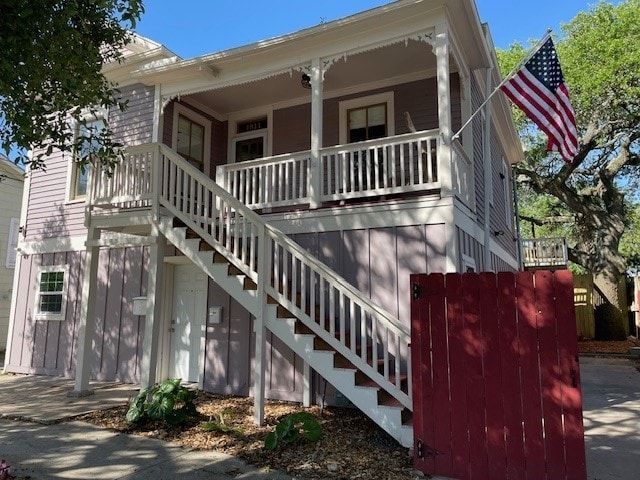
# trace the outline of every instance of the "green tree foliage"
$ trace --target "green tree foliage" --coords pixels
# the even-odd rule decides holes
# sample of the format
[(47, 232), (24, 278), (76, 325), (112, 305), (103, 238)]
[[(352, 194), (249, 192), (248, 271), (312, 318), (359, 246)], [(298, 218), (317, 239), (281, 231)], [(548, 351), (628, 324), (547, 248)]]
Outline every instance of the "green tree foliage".
[[(20, 153), (18, 160), (27, 163), (26, 150), (33, 149), (34, 155), (30, 162), (31, 169), (45, 167), (45, 157), (55, 149), (73, 152), (88, 145), (96, 145), (92, 155), (83, 157), (84, 162), (97, 158), (112, 162), (119, 145), (113, 141), (108, 126), (99, 134), (86, 128), (87, 114), (99, 107), (126, 107), (118, 99), (118, 90), (100, 73), (103, 65), (122, 60), (122, 48), (130, 39), (130, 32), (143, 12), (142, 0), (3, 0), (0, 18), (0, 133), (0, 145), (7, 154), (16, 145)], [(85, 137), (76, 137), (72, 124), (84, 126)]]
[[(638, 189), (640, 157), (640, 8), (640, 0), (627, 0), (616, 5), (602, 2), (579, 14), (570, 22), (562, 27), (563, 37), (556, 40), (557, 49), (576, 115), (580, 144), (579, 153), (570, 164), (565, 164), (558, 155), (545, 152), (547, 138), (517, 110), (516, 118), (526, 149), (526, 161), (516, 168), (525, 215), (546, 235), (556, 233), (569, 238), (569, 255), (571, 260), (594, 274), (597, 282), (611, 303), (618, 305), (617, 281), (628, 267), (620, 241), (627, 236), (633, 210), (630, 206)], [(522, 58), (526, 48), (517, 44), (498, 54), (503, 74), (507, 74)]]

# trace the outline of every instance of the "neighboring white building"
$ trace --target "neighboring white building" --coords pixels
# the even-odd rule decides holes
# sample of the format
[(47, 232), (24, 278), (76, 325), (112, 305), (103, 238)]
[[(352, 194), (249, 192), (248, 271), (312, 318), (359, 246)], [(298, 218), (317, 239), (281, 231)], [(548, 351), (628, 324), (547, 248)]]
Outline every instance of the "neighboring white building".
[(18, 237), (24, 180), (24, 172), (14, 164), (0, 155), (0, 280), (0, 352), (4, 352), (6, 348), (11, 300), (16, 258), (16, 249)]

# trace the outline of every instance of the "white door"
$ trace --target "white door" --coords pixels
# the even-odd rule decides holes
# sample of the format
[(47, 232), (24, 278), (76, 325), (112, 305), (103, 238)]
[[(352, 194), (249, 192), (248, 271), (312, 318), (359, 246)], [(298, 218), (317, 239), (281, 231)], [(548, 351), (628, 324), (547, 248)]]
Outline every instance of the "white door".
[(197, 382), (201, 383), (204, 361), (203, 362), (206, 319), (207, 277), (200, 269), (192, 265), (176, 265), (174, 269), (174, 281), (172, 314), (170, 328), (169, 378), (181, 378), (182, 381)]

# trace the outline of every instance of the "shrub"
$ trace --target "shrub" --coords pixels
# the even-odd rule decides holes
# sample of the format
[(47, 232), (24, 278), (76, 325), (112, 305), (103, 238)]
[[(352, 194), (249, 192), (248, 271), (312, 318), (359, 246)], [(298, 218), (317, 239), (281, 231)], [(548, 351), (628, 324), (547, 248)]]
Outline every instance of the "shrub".
[(269, 450), (273, 450), (279, 445), (289, 445), (303, 438), (315, 442), (321, 437), (321, 428), (314, 416), (306, 412), (299, 412), (285, 416), (276, 426), (275, 432), (268, 433), (265, 439), (265, 449)]
[(624, 324), (625, 318), (622, 312), (615, 306), (609, 303), (605, 303), (595, 308), (595, 336), (596, 340), (604, 340), (602, 341), (613, 340), (618, 341), (626, 339)]
[(173, 425), (183, 424), (188, 418), (198, 415), (193, 400), (198, 396), (198, 392), (180, 385), (181, 379), (169, 379), (141, 390), (131, 404), (126, 414), (125, 418), (128, 423), (140, 422), (146, 419), (153, 420), (161, 420)]

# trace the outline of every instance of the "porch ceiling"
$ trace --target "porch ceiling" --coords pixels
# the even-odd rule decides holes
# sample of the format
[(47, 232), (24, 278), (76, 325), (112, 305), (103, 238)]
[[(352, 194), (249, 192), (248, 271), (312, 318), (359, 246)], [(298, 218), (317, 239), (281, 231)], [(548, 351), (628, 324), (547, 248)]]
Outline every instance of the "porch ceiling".
[[(435, 71), (436, 62), (431, 46), (421, 42), (410, 40), (407, 44), (403, 42), (338, 59), (326, 72), (324, 82), (324, 95), (329, 96), (345, 93), (392, 79), (421, 74), (425, 76)], [(193, 99), (221, 115), (247, 110), (258, 107), (286, 102), (301, 103), (310, 102), (311, 91), (303, 88), (300, 82), (302, 72), (293, 70), (272, 77), (247, 83), (209, 90), (189, 95)]]

